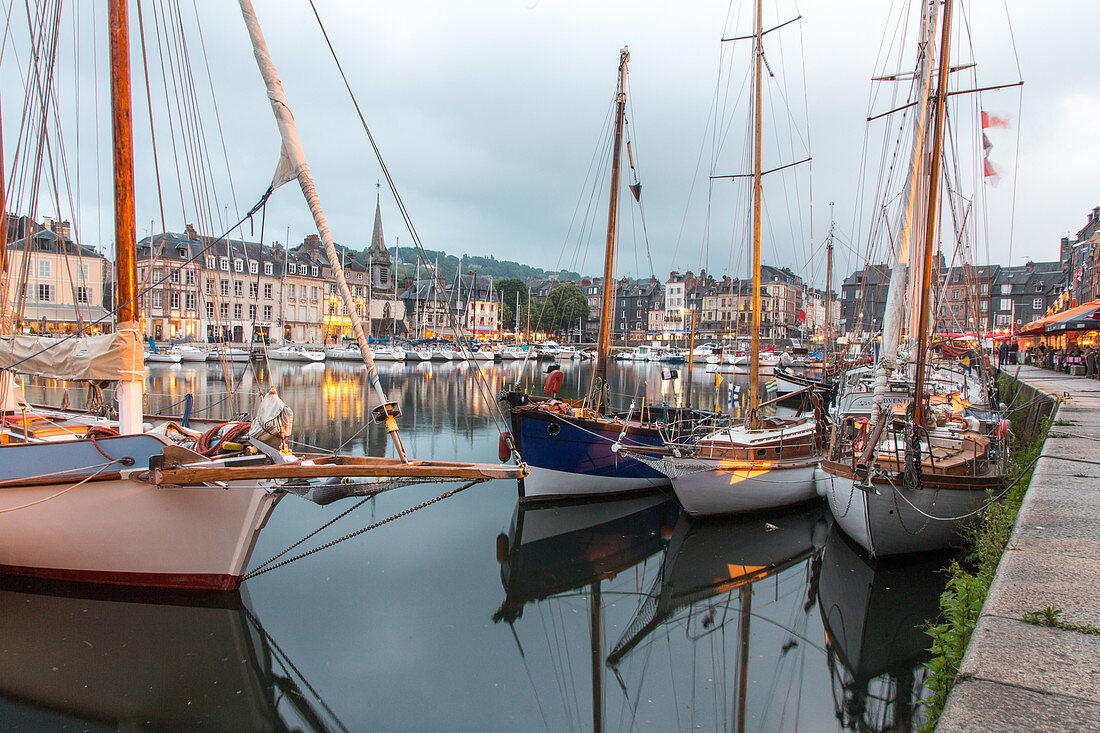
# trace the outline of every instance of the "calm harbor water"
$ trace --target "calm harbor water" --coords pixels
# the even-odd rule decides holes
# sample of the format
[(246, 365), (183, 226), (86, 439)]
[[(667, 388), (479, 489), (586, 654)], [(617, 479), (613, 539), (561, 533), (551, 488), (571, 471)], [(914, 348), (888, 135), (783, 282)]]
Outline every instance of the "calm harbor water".
[[(481, 485), (251, 580), (229, 599), (161, 594), (64, 594), (56, 587), (6, 582), (0, 588), (0, 730), (476, 730), (480, 731), (681, 730), (815, 731), (908, 729), (919, 718), (925, 621), (933, 617), (944, 581), (942, 557), (876, 564), (863, 557), (833, 528), (822, 505), (749, 518), (690, 522), (668, 496), (526, 510), (518, 507), (515, 483), (499, 481)], [(267, 370), (231, 365), (151, 365), (147, 384), (150, 411), (178, 412), (177, 402), (190, 392), (203, 416), (227, 418), (251, 408), (260, 387), (274, 381), (295, 413), (294, 437), (304, 445), (378, 455), (393, 452), (382, 427), (362, 423), (374, 401), (360, 367), (350, 364), (304, 365), (275, 363)], [(423, 363), (379, 365), (384, 386), (404, 410), (400, 428), (410, 455), (495, 462), (498, 435), (490, 411), (480, 397), (472, 365)], [(255, 567), (353, 506), (349, 500), (322, 508), (291, 496), (280, 503), (255, 548)], [(397, 489), (368, 501), (295, 551), (312, 548), (428, 500), (450, 487), (436, 484)], [(663, 380), (657, 364), (612, 365), (615, 391), (659, 403), (679, 401), (684, 380)], [(498, 364), (483, 367), (492, 395), (514, 383), (542, 386), (542, 365)], [(697, 368), (692, 402), (703, 406), (726, 400), (714, 377)], [(30, 400), (59, 404), (64, 386), (43, 379), (26, 386)], [(566, 393), (578, 395), (587, 384), (592, 365), (566, 365)], [(74, 407), (83, 396), (69, 387)]]

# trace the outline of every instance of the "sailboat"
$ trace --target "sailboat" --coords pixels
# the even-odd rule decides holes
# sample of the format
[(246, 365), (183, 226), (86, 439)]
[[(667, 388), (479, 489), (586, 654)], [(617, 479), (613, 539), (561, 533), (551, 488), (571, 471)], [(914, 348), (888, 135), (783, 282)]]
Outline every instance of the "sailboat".
[[(944, 549), (960, 540), (968, 517), (973, 516), (1002, 487), (1007, 461), (1007, 425), (998, 418), (989, 370), (979, 355), (966, 361), (930, 359), (933, 288), (933, 254), (939, 223), (941, 163), (943, 159), (952, 18), (952, 0), (945, 0), (941, 18), (938, 3), (922, 4), (920, 53), (914, 79), (918, 79), (917, 126), (907, 185), (907, 205), (903, 214), (887, 300), (881, 351), (870, 390), (843, 390), (839, 398), (843, 410), (847, 391), (861, 398), (870, 411), (869, 417), (841, 412), (831, 434), (828, 453), (817, 475), (818, 487), (842, 529), (873, 557)], [(902, 320), (907, 305), (911, 343), (901, 343)], [(919, 215), (923, 215), (923, 239), (910, 236)], [(928, 159), (927, 182), (920, 186), (922, 166)], [(926, 130), (930, 130), (931, 153), (925, 154)], [(937, 25), (941, 28), (939, 45), (932, 43)], [(915, 273), (906, 281), (907, 259)]]
[[(610, 496), (668, 488), (668, 478), (658, 470), (618, 452), (618, 448), (660, 447), (668, 436), (677, 434), (698, 416), (680, 408), (656, 409), (644, 403), (624, 411), (611, 411), (607, 369), (610, 354), (614, 280), (612, 276), (616, 244), (623, 129), (626, 101), (626, 75), (630, 52), (625, 46), (620, 52), (611, 160), (612, 164), (602, 287), (602, 301), (594, 378), (584, 401), (559, 399), (560, 372), (550, 372), (543, 390), (546, 396), (536, 396), (516, 389), (502, 395), (510, 407), (512, 429), (510, 437), (530, 471), (519, 483), (520, 500), (555, 500), (597, 496)], [(507, 348), (502, 357), (514, 358)]]
[[(120, 585), (227, 590), (240, 586), (257, 537), (287, 487), (308, 491), (308, 486), (341, 477), (357, 486), (383, 478), (478, 481), (523, 476), (523, 467), (413, 460), (406, 453), (397, 429), (398, 406), (385, 397), (342, 271), (336, 267), (336, 279), (351, 316), (372, 387), (379, 400), (374, 416), (388, 428), (396, 458), (293, 454), (286, 445), (293, 417), (272, 386), (251, 421), (206, 424), (195, 430), (142, 414), (143, 374), (138, 280), (135, 263), (135, 213), (127, 0), (110, 0), (108, 13), (112, 104), (117, 323), (112, 334), (58, 340), (7, 334), (0, 336), (0, 407), (5, 444), (0, 449), (0, 573)], [(287, 104), (250, 2), (240, 3), (283, 140), (282, 156), (271, 188), (298, 179), (332, 261), (339, 262)], [(64, 379), (117, 381), (118, 421), (106, 421), (92, 414), (34, 407), (23, 402), (12, 374), (16, 371)]]
[(344, 727), (305, 693), (292, 667), (275, 649), (244, 595), (239, 592), (212, 595), (206, 593), (153, 591), (143, 594), (132, 589), (108, 589), (72, 584), (6, 578), (0, 581), (0, 650), (0, 716), (11, 729), (40, 730), (75, 726), (82, 729), (231, 730), (243, 733), (340, 730)]
[(762, 0), (755, 2), (754, 65), (753, 99), (754, 105), (752, 222), (753, 268), (752, 307), (752, 342), (748, 363), (750, 371), (749, 397), (745, 423), (721, 427), (685, 441), (667, 440), (665, 446), (656, 451), (622, 446), (623, 454), (643, 461), (668, 476), (679, 501), (689, 515), (698, 516), (754, 512), (806, 502), (816, 498), (814, 471), (824, 452), (827, 417), (823, 405), (811, 387), (805, 392), (815, 405), (814, 413), (791, 418), (761, 417), (761, 407), (773, 401), (762, 402), (760, 398), (761, 356), (761, 325), (762, 137), (762, 111), (763, 43)]

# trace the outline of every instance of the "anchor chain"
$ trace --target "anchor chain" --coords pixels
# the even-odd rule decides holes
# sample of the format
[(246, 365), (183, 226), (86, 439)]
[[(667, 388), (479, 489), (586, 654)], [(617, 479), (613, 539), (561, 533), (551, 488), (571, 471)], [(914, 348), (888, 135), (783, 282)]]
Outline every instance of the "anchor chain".
[[(271, 565), (265, 564), (243, 576), (242, 580), (247, 580), (311, 555), (333, 546), (419, 510), (427, 507), (452, 496), (476, 484), (483, 482), (486, 479), (475, 479), (459, 487), (372, 524), (333, 540), (317, 547)], [(333, 520), (333, 522), (349, 512), (346, 512)], [(332, 525), (330, 521), (326, 526)]]

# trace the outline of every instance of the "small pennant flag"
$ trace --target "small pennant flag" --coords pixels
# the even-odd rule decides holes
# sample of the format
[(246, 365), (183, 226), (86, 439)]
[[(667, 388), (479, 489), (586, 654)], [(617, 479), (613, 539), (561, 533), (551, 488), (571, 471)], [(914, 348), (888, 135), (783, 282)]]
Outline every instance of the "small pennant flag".
[(1009, 126), (1009, 120), (1006, 118), (998, 116), (982, 111), (981, 114), (982, 129), (994, 128), (1007, 129)]
[(797, 320), (800, 322), (805, 323), (806, 319), (806, 313), (805, 309), (799, 309), (797, 316)]
[(778, 382), (774, 378), (765, 383), (765, 392), (772, 395), (777, 394), (779, 389)]
[(716, 371), (715, 375), (716, 379), (716, 389), (720, 386), (723, 381), (723, 380), (722, 376), (718, 373)]
[(738, 385), (731, 385), (728, 391), (728, 409), (732, 409), (735, 404), (739, 402), (741, 395), (741, 387)]

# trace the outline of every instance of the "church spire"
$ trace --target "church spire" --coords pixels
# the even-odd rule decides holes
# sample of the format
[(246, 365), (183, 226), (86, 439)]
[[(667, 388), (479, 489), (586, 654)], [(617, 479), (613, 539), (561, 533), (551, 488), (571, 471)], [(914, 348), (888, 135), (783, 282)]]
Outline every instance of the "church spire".
[(385, 246), (382, 225), (380, 207), (380, 183), (379, 186), (379, 191), (376, 198), (376, 209), (373, 233), (370, 251), (376, 259), (384, 254), (384, 259), (388, 262), (388, 253)]

